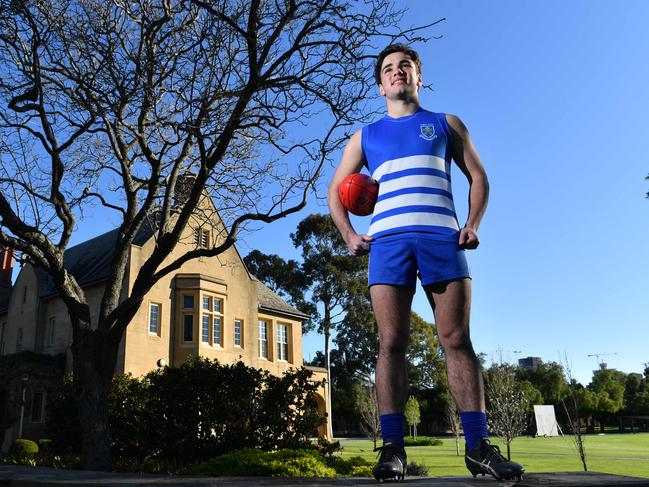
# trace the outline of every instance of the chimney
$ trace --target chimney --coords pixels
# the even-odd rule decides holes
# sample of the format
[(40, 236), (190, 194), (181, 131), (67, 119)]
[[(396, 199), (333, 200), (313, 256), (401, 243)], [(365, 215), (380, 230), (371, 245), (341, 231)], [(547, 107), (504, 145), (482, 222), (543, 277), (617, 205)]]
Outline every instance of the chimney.
[(179, 175), (176, 181), (174, 195), (174, 207), (179, 208), (183, 207), (187, 201), (192, 189), (196, 179), (196, 176), (190, 172), (186, 172), (186, 173)]
[(0, 258), (0, 298), (6, 297), (10, 294), (12, 286), (12, 275), (14, 260), (13, 251), (9, 248), (4, 248), (0, 247), (1, 251)]

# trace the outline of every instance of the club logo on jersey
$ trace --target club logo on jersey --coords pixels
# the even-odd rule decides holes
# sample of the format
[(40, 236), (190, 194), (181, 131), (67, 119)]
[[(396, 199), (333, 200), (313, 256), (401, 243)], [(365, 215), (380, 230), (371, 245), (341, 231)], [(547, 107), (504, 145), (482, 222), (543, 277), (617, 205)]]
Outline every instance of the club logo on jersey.
[(435, 139), (436, 137), (435, 131), (434, 124), (430, 123), (432, 124), (421, 124), (420, 127), (420, 137), (424, 139), (424, 140), (431, 141)]

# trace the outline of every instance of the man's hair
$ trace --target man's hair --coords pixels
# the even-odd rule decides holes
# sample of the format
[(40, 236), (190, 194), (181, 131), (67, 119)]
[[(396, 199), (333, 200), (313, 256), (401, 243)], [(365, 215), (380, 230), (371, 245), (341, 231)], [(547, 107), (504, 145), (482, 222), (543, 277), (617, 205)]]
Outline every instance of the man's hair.
[(389, 45), (381, 51), (377, 57), (374, 73), (377, 85), (381, 85), (381, 69), (384, 59), (389, 55), (396, 52), (403, 52), (408, 55), (415, 64), (419, 73), (421, 74), (422, 64), (419, 54), (408, 46), (400, 43), (399, 43)]

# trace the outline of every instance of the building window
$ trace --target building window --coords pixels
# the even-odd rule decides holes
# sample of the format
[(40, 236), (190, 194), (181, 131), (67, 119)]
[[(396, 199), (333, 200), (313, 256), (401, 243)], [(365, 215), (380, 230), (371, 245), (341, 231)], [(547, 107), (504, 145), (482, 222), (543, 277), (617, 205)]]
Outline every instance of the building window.
[(23, 345), (23, 328), (21, 327), (17, 329), (16, 342), (16, 352), (18, 352), (22, 351)]
[(210, 235), (210, 231), (203, 229), (198, 229), (194, 231), (194, 242), (197, 247), (205, 248), (209, 248), (211, 246)]
[(213, 318), (213, 328), (214, 346), (222, 346), (222, 320), (221, 316), (215, 315)]
[(242, 320), (236, 319), (234, 321), (234, 343), (235, 347), (242, 347), (242, 333), (243, 325)]
[(210, 340), (210, 319), (209, 315), (203, 315), (202, 317), (201, 336), (201, 341), (209, 344)]
[(32, 394), (31, 415), (31, 423), (41, 423), (43, 420), (44, 402), (44, 398), (45, 394), (42, 392), (36, 392)]
[(263, 320), (259, 320), (259, 335), (258, 339), (259, 349), (259, 358), (263, 358), (268, 359), (268, 322)]
[(288, 361), (288, 324), (277, 324), (277, 359), (285, 361)]
[(183, 295), (183, 309), (194, 309), (194, 296), (192, 295)]
[[(214, 346), (223, 347), (223, 298), (207, 295), (202, 296), (202, 320), (203, 334), (202, 341), (206, 343), (210, 343)], [(211, 328), (211, 338), (210, 335), (210, 326)]]
[(157, 303), (150, 303), (149, 324), (149, 332), (153, 334), (160, 335), (160, 321), (161, 315), (160, 311), (161, 309), (161, 305)]
[(49, 348), (54, 346), (55, 338), (56, 325), (56, 321), (55, 317), (51, 317), (49, 321), (47, 332), (46, 343), (47, 347)]
[(193, 340), (194, 319), (193, 315), (189, 314), (183, 314), (183, 342), (192, 342)]

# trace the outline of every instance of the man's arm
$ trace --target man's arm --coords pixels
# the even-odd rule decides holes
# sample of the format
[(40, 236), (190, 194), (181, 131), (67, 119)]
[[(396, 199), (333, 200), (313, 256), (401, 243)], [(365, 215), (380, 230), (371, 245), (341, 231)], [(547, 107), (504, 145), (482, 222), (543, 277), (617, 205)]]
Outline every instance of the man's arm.
[(363, 164), (364, 158), (361, 145), (361, 131), (357, 131), (349, 140), (345, 149), (341, 160), (334, 174), (328, 190), (328, 203), (331, 216), (334, 222), (346, 243), (349, 251), (353, 255), (360, 255), (369, 252), (369, 242), (373, 239), (366, 235), (361, 235), (357, 234), (352, 225), (347, 211), (340, 201), (338, 195), (338, 187), (348, 175), (359, 172)]
[(451, 145), (453, 158), (460, 169), (466, 177), (470, 185), (469, 196), (469, 212), (465, 226), (460, 230), (459, 243), (462, 248), (475, 249), (479, 244), (479, 239), (477, 233), (478, 228), (487, 206), (489, 190), (489, 185), (486, 173), (466, 127), (459, 117), (450, 114), (445, 116), (451, 132)]

